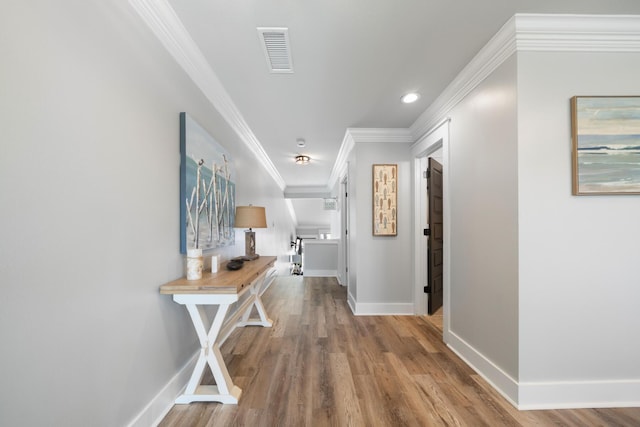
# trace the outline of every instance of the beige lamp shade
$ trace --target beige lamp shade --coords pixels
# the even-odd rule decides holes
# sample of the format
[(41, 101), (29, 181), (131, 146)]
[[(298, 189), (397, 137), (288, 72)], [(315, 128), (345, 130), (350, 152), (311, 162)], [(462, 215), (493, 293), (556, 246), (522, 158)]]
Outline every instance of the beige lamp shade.
[(251, 205), (247, 206), (236, 206), (235, 221), (234, 227), (239, 228), (267, 228), (265, 209), (264, 207), (254, 206)]

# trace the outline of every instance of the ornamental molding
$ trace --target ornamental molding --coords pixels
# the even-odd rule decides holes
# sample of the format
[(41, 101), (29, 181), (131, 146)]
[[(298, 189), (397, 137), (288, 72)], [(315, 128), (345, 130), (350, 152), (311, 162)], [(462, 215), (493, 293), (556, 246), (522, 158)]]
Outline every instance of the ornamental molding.
[(453, 80), (434, 102), (426, 109), (410, 127), (414, 140), (418, 141), (446, 117), (451, 110), (486, 78), (517, 51), (556, 52), (640, 52), (640, 15), (624, 15), (516, 14), (510, 19)]
[(404, 128), (348, 128), (346, 132), (329, 179), (328, 187), (333, 188), (345, 175), (347, 171), (348, 161), (349, 156), (356, 143), (413, 143), (414, 139), (410, 129)]
[(275, 167), (261, 144), (247, 123), (202, 53), (170, 5), (166, 0), (129, 0), (129, 3), (186, 73), (254, 155), (280, 188), (284, 190), (285, 184), (283, 179)]

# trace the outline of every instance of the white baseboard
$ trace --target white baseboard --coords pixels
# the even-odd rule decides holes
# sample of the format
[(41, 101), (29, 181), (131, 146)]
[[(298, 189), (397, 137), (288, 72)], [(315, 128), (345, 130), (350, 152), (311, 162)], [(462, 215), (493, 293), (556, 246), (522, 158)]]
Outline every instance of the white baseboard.
[(355, 316), (356, 312), (356, 308), (355, 310), (356, 304), (355, 299), (351, 293), (349, 291), (348, 293), (348, 304), (351, 309), (352, 312)]
[(548, 382), (542, 383), (524, 382), (520, 383), (518, 410), (586, 408), (638, 407), (640, 407), (640, 380), (617, 380), (613, 381), (583, 381), (561, 382)]
[(337, 270), (316, 270), (304, 269), (303, 272), (304, 276), (311, 277), (337, 277)]
[(355, 315), (414, 315), (414, 303), (359, 303), (355, 302), (355, 306), (351, 306)]
[(514, 406), (517, 407), (518, 397), (518, 383), (509, 375), (482, 354), (463, 339), (450, 330), (447, 335), (448, 335), (447, 345), (464, 361), (489, 383), (504, 397)]
[(518, 382), (457, 335), (449, 330), (447, 345), (460, 357), (515, 407), (520, 410), (539, 410), (562, 409), (591, 408), (633, 407), (640, 407), (640, 380), (583, 381), (561, 382)]
[(128, 427), (142, 427), (157, 426), (171, 409), (175, 403), (175, 399), (183, 392), (189, 380), (198, 357), (200, 349), (194, 355), (180, 370), (146, 406), (128, 425)]

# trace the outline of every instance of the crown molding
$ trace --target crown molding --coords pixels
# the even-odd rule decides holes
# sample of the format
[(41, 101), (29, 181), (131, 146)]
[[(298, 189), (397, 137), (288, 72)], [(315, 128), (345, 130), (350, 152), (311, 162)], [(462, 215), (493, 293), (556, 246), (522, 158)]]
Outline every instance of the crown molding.
[(346, 174), (348, 163), (348, 158), (350, 153), (355, 145), (355, 142), (349, 129), (347, 129), (343, 138), (343, 140), (330, 175), (328, 183), (328, 188), (334, 188), (338, 181)]
[(421, 139), (441, 121), (445, 118), (449, 111), (453, 108), (510, 56), (516, 52), (515, 25), (515, 19), (511, 18), (490, 40), (454, 79), (436, 99), (418, 118), (410, 127), (411, 133), (416, 141)]
[(328, 182), (328, 187), (333, 189), (336, 184), (346, 172), (349, 155), (356, 143), (414, 143), (413, 135), (410, 130), (406, 128), (348, 128), (345, 133), (343, 140)]
[(414, 141), (412, 134), (409, 129), (405, 128), (348, 128), (347, 131), (351, 136), (355, 144), (356, 143), (377, 143), (381, 142), (386, 143), (413, 143)]
[(257, 138), (252, 131), (206, 59), (170, 5), (166, 0), (129, 0), (129, 3), (201, 91), (209, 101), (254, 155), (282, 190), (286, 187), (283, 179), (271, 161)]
[(509, 20), (456, 77), (434, 102), (426, 109), (410, 127), (414, 140), (418, 141), (446, 117), (449, 112), (476, 87), (512, 55), (518, 51), (607, 52), (640, 52), (640, 15), (579, 15), (561, 14), (557, 15), (539, 14), (516, 14)]
[(640, 52), (640, 16), (634, 15), (566, 15), (518, 14), (514, 16), (516, 24), (517, 51), (553, 51), (576, 52)]
[(288, 199), (305, 198), (332, 198), (331, 189), (327, 186), (287, 186), (284, 190), (284, 197)]

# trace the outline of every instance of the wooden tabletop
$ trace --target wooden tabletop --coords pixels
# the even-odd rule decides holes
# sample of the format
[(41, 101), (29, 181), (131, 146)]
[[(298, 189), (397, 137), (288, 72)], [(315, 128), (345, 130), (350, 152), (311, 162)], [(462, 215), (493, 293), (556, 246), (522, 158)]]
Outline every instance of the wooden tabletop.
[(237, 293), (267, 270), (275, 264), (276, 256), (262, 256), (252, 261), (245, 261), (241, 269), (233, 271), (226, 269), (226, 262), (222, 264), (217, 273), (203, 272), (203, 279), (195, 280), (188, 280), (184, 277), (165, 284), (160, 287), (160, 294), (206, 294), (229, 293)]

